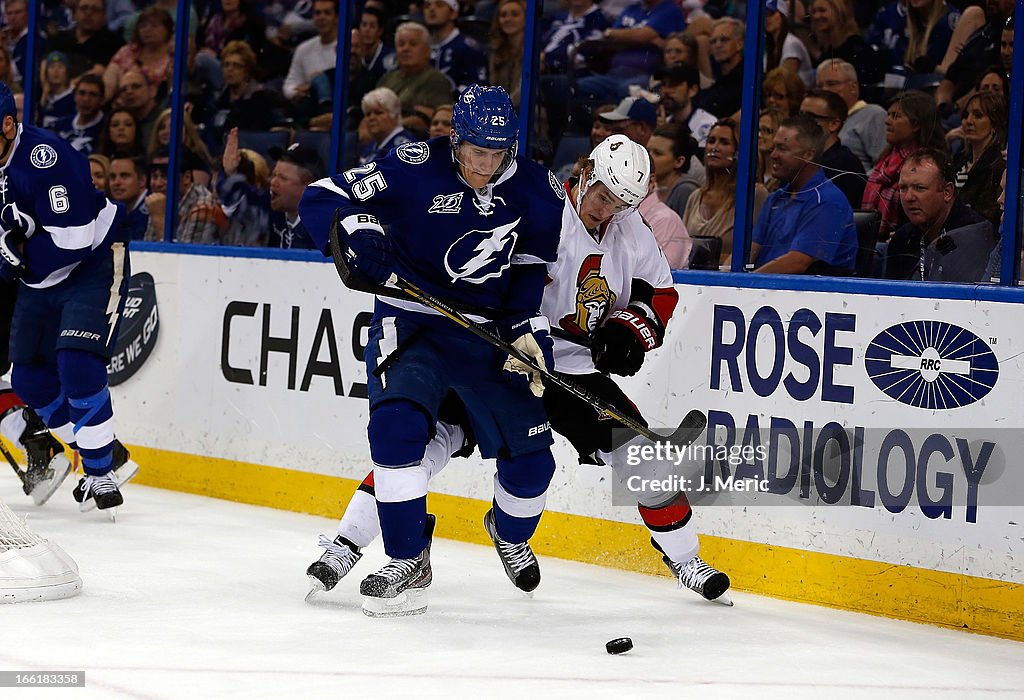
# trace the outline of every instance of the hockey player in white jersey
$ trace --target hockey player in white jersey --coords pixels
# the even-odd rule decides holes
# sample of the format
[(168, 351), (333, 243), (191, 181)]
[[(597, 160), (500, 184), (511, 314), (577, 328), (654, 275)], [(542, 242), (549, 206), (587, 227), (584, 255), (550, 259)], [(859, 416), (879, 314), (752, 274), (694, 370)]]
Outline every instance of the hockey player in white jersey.
[[(553, 326), (589, 342), (589, 346), (560, 337), (554, 337), (554, 370), (639, 421), (644, 418), (608, 374), (633, 375), (641, 369), (646, 353), (662, 345), (666, 326), (678, 300), (667, 261), (636, 208), (648, 193), (651, 164), (646, 150), (624, 136), (614, 134), (595, 148), (578, 181), (566, 183), (567, 197), (562, 220), (562, 234), (556, 262), (549, 265), (541, 311)], [(680, 584), (706, 597), (731, 606), (728, 576), (700, 560), (698, 540), (686, 494), (675, 491), (638, 494), (638, 510), (651, 535), (651, 542)], [(582, 464), (610, 465), (621, 483), (636, 473), (655, 481), (671, 473), (671, 463), (648, 463), (642, 467), (629, 466), (625, 457), (628, 446), (646, 439), (638, 436), (627, 445), (613, 446), (614, 421), (600, 420), (596, 410), (565, 391), (550, 386), (542, 397), (553, 430), (568, 439), (576, 449)], [(349, 503), (334, 540), (321, 536), (322, 556), (307, 568), (312, 588), (309, 594), (332, 589), (361, 557), (361, 550), (379, 535), (372, 474), (365, 479)], [(463, 422), (440, 423), (423, 459), (433, 476), (457, 453), (462, 454), (468, 441)], [(508, 576), (514, 581), (516, 562), (503, 559)], [(485, 519), (485, 528), (491, 533), (492, 525)]]

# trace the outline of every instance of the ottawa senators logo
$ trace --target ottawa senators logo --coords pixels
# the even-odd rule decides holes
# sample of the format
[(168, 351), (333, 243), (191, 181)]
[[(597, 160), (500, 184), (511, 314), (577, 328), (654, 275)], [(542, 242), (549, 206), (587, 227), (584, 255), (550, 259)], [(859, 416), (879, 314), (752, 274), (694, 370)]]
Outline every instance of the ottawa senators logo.
[(576, 312), (563, 317), (559, 322), (560, 327), (567, 331), (577, 334), (586, 335), (593, 331), (611, 308), (617, 297), (611, 290), (606, 280), (601, 274), (602, 254), (593, 254), (586, 257), (580, 267), (577, 277)]

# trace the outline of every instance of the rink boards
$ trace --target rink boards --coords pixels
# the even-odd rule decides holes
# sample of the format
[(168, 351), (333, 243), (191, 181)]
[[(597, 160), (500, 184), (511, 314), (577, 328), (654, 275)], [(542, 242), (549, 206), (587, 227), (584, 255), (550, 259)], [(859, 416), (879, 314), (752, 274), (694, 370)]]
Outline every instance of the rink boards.
[[(1016, 304), (678, 284), (680, 302), (665, 344), (624, 387), (654, 424), (674, 424), (692, 407), (708, 412), (709, 428), (703, 450), (680, 463), (679, 478), (689, 488), (718, 483), (719, 489), (691, 494), (705, 558), (729, 572), (736, 587), (786, 598), (1024, 639), (1023, 470), (1015, 457), (1024, 453), (1020, 397), (1024, 388), (1024, 340)], [(154, 279), (160, 329), (153, 349), (129, 379), (113, 389), (119, 434), (136, 449), (144, 483), (255, 504), (335, 516), (370, 466), (365, 434), (367, 403), (361, 356), (372, 299), (342, 287), (332, 265), (314, 261), (204, 255), (199, 247), (178, 247), (174, 253), (143, 251), (133, 254), (133, 272), (148, 272)], [(628, 494), (612, 490), (610, 469), (578, 466), (567, 445), (557, 442), (558, 468), (534, 547), (543, 554), (653, 573), (663, 573)], [(456, 460), (437, 480), (430, 501), (442, 537), (486, 543), (480, 521), (492, 493), (491, 467), (478, 460)]]

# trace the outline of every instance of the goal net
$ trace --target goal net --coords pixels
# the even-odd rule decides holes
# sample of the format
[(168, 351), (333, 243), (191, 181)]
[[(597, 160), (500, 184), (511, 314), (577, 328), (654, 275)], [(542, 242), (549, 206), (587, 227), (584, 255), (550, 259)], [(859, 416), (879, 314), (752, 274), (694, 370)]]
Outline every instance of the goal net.
[(73, 596), (81, 590), (82, 584), (75, 561), (57, 545), (42, 538), (30, 530), (26, 524), (0, 500), (0, 603), (9, 603), (58, 599)]

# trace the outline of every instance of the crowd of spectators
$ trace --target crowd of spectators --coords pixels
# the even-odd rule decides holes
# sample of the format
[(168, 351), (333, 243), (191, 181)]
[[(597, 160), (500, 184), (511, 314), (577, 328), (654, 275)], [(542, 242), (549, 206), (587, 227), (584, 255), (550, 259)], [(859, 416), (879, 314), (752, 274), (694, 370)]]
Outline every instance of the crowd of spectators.
[[(752, 249), (743, 262), (756, 271), (978, 281), (990, 272), (1000, 233), (1013, 41), (1014, 0), (765, 0), (762, 56), (745, 53), (744, 3), (716, 0), (543, 0), (533, 154), (564, 178), (579, 172), (579, 159), (608, 134), (621, 133), (649, 148), (654, 176), (642, 209), (673, 267), (719, 269), (740, 252), (732, 248), (744, 60), (760, 60), (764, 68), (754, 182)], [(451, 105), (461, 89), (474, 81), (503, 85), (518, 106), (528, 5), (525, 0), (353, 0), (351, 28), (338, 28), (339, 0), (200, 0), (191, 4), (175, 240), (192, 243), (294, 247), (311, 245), (295, 210), (304, 185), (326, 174), (330, 133), (340, 125), (333, 109), (339, 29), (351, 32), (343, 167), (368, 163), (404, 142), (447, 135), (451, 122)], [(161, 239), (165, 212), (176, 4), (170, 0), (66, 0), (42, 5), (36, 119), (90, 156), (95, 183), (128, 207), (135, 238)], [(6, 0), (0, 32), (0, 78), (19, 92), (26, 61), (27, 11), (25, 0)], [(924, 263), (952, 252), (971, 264)]]
[[(548, 15), (539, 94), (557, 169), (581, 155), (558, 147), (573, 133), (624, 133), (648, 146), (657, 179), (655, 193), (680, 219), (690, 243), (689, 266), (714, 270), (732, 264), (739, 124), (744, 60), (761, 60), (763, 69), (754, 191), (752, 245), (744, 264), (754, 271), (988, 282), (998, 254), (1005, 169), (1014, 2), (1004, 0), (764, 0), (763, 54), (755, 57), (744, 51), (743, 4), (716, 0), (642, 0), (630, 3), (570, 0), (562, 13)], [(635, 100), (651, 102), (657, 115), (649, 133), (624, 116), (622, 105), (608, 112), (606, 103), (626, 96), (634, 113), (646, 112)], [(957, 264), (942, 264), (954, 249)], [(559, 57), (549, 70), (547, 56)], [(927, 185), (934, 198), (919, 193)]]

